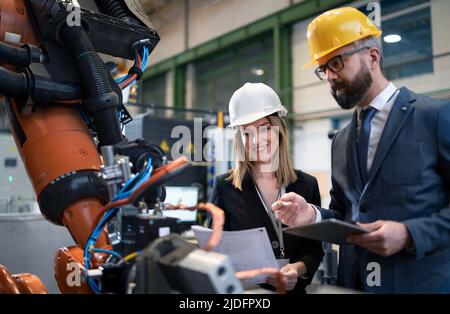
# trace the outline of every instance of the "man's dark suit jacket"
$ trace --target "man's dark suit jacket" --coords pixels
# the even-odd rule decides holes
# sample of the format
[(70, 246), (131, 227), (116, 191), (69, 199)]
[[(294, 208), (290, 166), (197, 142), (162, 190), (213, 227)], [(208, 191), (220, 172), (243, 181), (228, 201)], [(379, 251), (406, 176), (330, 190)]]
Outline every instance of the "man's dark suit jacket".
[[(356, 112), (351, 123), (335, 135), (332, 145), (332, 185), (330, 210), (321, 209), (323, 218), (339, 218), (347, 221), (358, 220), (363, 223), (369, 223), (378, 220), (390, 220), (405, 223), (415, 246), (415, 254), (404, 250), (389, 257), (383, 257), (358, 247), (347, 245), (341, 247), (338, 274), (338, 283), (346, 287), (355, 288), (357, 278), (361, 279), (364, 291), (387, 293), (450, 293), (450, 103), (415, 94), (406, 88), (402, 88), (397, 97), (383, 132), (370, 170), (367, 184), (363, 186), (358, 167), (355, 142), (356, 130)], [(375, 274), (380, 271), (381, 286), (376, 285)]]

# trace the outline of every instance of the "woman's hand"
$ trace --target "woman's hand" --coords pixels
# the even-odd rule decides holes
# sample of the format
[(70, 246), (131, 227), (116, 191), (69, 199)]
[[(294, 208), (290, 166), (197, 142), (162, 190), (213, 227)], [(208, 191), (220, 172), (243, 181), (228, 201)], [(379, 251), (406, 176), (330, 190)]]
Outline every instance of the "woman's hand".
[[(302, 277), (303, 276), (307, 273), (307, 269), (305, 264), (303, 263), (305, 262), (295, 262), (297, 263), (288, 264), (284, 266), (280, 269), (280, 273), (284, 276), (287, 282), (287, 289), (288, 291), (293, 290), (298, 280), (298, 277)], [(275, 275), (271, 275), (273, 276), (268, 277), (266, 281), (268, 283), (275, 287), (276, 287), (276, 284)]]

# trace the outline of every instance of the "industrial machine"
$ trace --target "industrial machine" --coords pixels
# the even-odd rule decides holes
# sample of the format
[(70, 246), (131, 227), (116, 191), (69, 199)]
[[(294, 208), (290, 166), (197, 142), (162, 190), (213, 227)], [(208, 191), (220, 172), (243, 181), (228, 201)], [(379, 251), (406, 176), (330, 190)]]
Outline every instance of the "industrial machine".
[[(216, 219), (215, 232), (208, 247), (200, 249), (176, 235), (178, 219), (148, 213), (153, 208), (157, 214), (165, 197), (164, 183), (188, 167), (188, 160), (183, 157), (167, 164), (164, 153), (159, 147), (143, 139), (129, 141), (122, 133), (122, 126), (132, 119), (122, 102), (122, 90), (140, 77), (148, 62), (149, 56), (159, 41), (159, 36), (136, 0), (2, 0), (0, 4), (0, 94), (7, 112), (13, 136), (35, 191), (42, 215), (52, 223), (66, 227), (75, 241), (75, 246), (60, 249), (55, 256), (55, 278), (61, 293), (169, 293), (174, 291), (192, 293), (223, 293), (242, 292), (242, 287), (233, 270), (228, 257), (208, 250), (219, 240), (223, 213), (211, 204), (198, 204), (195, 208), (210, 211)], [(0, 265), (0, 293), (46, 293), (46, 288), (36, 276), (29, 274), (12, 275)], [(114, 79), (117, 73), (117, 64), (106, 62), (99, 54), (135, 60), (127, 75)]]

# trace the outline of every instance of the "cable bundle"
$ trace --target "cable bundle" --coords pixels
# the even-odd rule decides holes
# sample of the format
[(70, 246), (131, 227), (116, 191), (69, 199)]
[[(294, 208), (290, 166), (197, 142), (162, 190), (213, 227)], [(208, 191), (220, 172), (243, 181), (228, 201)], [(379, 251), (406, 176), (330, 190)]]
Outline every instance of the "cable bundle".
[[(96, 252), (109, 254), (116, 257), (120, 260), (122, 260), (122, 256), (118, 253), (114, 251), (96, 248), (95, 245), (107, 222), (111, 219), (118, 213), (119, 209), (117, 206), (106, 211), (105, 213), (96, 227), (89, 237), (84, 250), (84, 262), (86, 269), (91, 269), (91, 263), (92, 253)], [(129, 197), (141, 184), (145, 182), (151, 177), (153, 170), (151, 157), (148, 159), (145, 170), (128, 180), (111, 202), (115, 202)], [(96, 282), (93, 278), (88, 278), (88, 282), (94, 293), (100, 293), (100, 290)]]

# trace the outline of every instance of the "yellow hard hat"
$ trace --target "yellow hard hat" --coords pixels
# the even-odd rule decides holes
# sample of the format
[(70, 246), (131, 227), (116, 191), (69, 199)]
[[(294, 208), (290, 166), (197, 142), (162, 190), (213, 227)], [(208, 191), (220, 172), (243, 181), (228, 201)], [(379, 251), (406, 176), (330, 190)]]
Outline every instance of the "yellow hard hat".
[(307, 32), (308, 45), (310, 56), (310, 62), (303, 67), (306, 67), (318, 64), (317, 60), (329, 54), (338, 49), (358, 40), (371, 36), (379, 37), (382, 32), (370, 20), (365, 14), (353, 7), (345, 7), (341, 8), (335, 9), (326, 12), (317, 17), (309, 24)]

